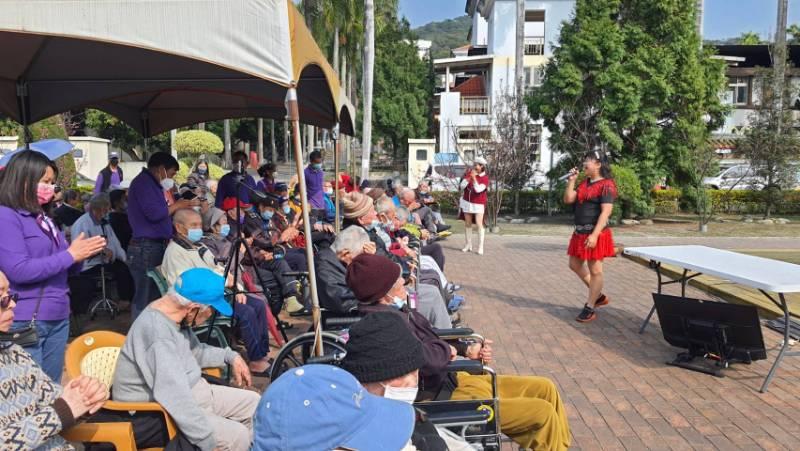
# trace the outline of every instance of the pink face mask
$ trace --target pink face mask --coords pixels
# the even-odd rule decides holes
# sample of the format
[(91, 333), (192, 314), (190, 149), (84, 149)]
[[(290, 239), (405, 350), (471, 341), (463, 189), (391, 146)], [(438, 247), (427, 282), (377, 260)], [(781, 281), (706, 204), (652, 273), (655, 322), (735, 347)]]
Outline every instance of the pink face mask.
[(51, 184), (43, 183), (39, 183), (37, 189), (37, 196), (39, 205), (44, 205), (48, 203), (53, 197), (55, 193), (55, 185)]

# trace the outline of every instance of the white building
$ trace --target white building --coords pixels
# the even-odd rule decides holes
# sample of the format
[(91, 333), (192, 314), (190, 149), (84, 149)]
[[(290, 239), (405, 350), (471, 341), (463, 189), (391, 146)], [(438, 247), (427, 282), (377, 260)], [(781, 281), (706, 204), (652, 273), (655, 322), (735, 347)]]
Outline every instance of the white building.
[[(513, 92), (516, 48), (516, 0), (466, 0), (465, 11), (472, 19), (468, 46), (453, 50), (453, 57), (434, 60), (434, 67), (440, 81), (434, 101), (434, 114), (438, 129), (438, 152), (458, 152), (468, 163), (474, 156), (476, 142), (491, 136), (493, 112), (492, 108), (500, 97)], [(540, 1), (526, 0), (524, 63), (526, 88), (533, 89), (541, 84), (544, 65), (552, 54), (552, 43), (558, 41), (561, 23), (570, 20), (575, 6), (575, 0), (554, 0)], [(536, 153), (536, 183), (546, 183), (544, 174), (557, 159), (552, 157), (547, 140), (549, 133), (539, 123), (538, 132), (531, 135), (529, 139), (532, 151)]]
[[(726, 74), (727, 78), (727, 87), (722, 95), (723, 103), (730, 106), (731, 110), (726, 117), (724, 125), (713, 133), (712, 142), (721, 158), (720, 165), (725, 167), (746, 162), (736, 150), (738, 141), (750, 124), (750, 118), (760, 100), (756, 77), (760, 68), (772, 67), (771, 48), (767, 45), (718, 45), (716, 48), (717, 58), (724, 60), (727, 64)], [(800, 45), (789, 45), (790, 64), (787, 75), (796, 89), (792, 89), (794, 96), (789, 102), (795, 110), (800, 110), (800, 77)]]

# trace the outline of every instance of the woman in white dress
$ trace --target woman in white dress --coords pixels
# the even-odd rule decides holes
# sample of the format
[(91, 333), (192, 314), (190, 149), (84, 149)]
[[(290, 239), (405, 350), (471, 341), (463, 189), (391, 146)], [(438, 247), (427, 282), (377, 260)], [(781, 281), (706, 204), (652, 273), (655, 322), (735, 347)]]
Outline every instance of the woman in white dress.
[(484, 238), (485, 234), (484, 223), (484, 217), (487, 200), (487, 191), (489, 184), (489, 178), (486, 172), (487, 161), (481, 157), (476, 157), (472, 168), (466, 172), (462, 184), (465, 183), (463, 194), (459, 204), (460, 210), (459, 219), (465, 220), (465, 235), (466, 241), (465, 246), (461, 251), (470, 253), (473, 249), (472, 238), (472, 230), (473, 224), (477, 225), (479, 242), (477, 252), (480, 256), (484, 254)]

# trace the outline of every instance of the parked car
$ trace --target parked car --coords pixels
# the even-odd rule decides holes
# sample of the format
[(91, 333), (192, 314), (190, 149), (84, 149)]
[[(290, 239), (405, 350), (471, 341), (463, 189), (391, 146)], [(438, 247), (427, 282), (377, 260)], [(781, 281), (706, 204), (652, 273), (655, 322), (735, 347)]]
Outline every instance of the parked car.
[(736, 165), (723, 170), (714, 177), (707, 177), (703, 179), (703, 184), (714, 189), (721, 189), (725, 190), (730, 189), (738, 190), (753, 189), (760, 189), (766, 186), (766, 180), (755, 175), (749, 165)]
[(466, 164), (458, 153), (443, 152), (435, 155), (434, 160), (429, 166), (427, 170), (424, 178), (428, 180), (432, 191), (459, 191), (461, 180), (467, 168)]

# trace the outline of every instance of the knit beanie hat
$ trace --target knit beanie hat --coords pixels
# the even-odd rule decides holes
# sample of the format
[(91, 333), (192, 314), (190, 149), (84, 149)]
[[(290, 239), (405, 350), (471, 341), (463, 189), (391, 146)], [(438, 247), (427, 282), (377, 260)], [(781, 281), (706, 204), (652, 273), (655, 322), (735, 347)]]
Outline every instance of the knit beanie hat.
[(377, 312), (367, 315), (349, 329), (349, 337), (346, 347), (346, 354), (341, 366), (356, 377), (361, 383), (380, 382), (403, 376), (422, 367), (426, 363), (421, 343), (411, 332), (400, 314), (393, 312)]
[(344, 216), (345, 218), (354, 219), (364, 216), (368, 213), (373, 204), (372, 200), (365, 195), (357, 192), (352, 192), (345, 195), (342, 200), (343, 204)]
[(368, 254), (361, 254), (352, 260), (347, 269), (346, 283), (360, 303), (373, 304), (387, 294), (400, 276), (401, 272), (400, 266), (384, 256)]
[(207, 230), (211, 230), (225, 214), (223, 210), (213, 207), (209, 211), (207, 216), (208, 218), (208, 224), (204, 224)]

